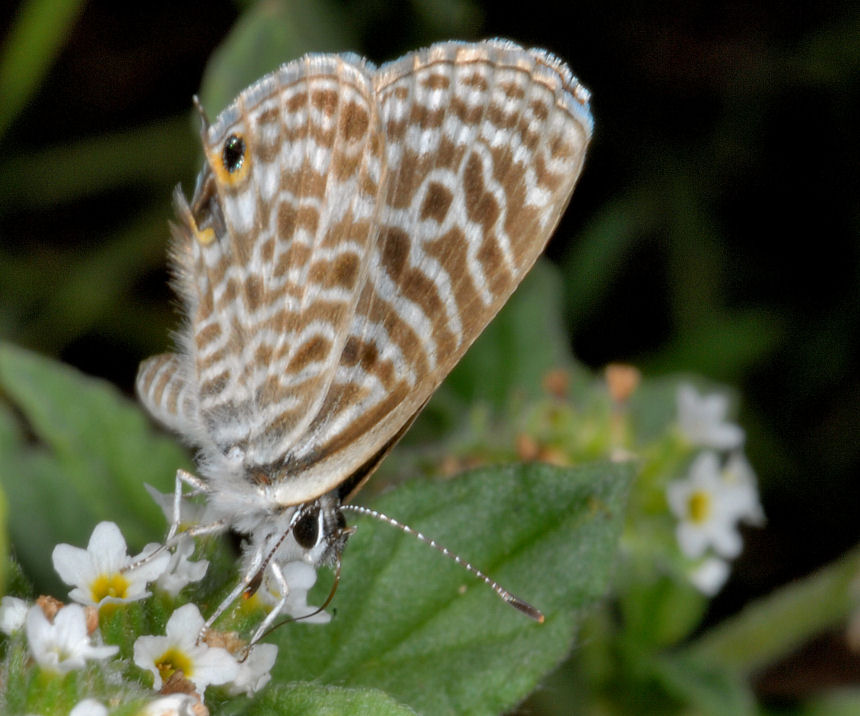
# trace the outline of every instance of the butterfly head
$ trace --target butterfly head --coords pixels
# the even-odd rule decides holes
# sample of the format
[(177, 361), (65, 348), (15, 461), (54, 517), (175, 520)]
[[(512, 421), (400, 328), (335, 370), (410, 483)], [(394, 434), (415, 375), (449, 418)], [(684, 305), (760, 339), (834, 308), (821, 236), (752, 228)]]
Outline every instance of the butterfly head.
[(347, 527), (339, 499), (331, 493), (298, 508), (300, 513), (292, 529), (292, 536), (295, 542), (316, 565), (334, 566), (338, 563), (349, 536), (354, 533), (355, 528)]
[(248, 532), (250, 539), (246, 546), (245, 557), (249, 567), (253, 563), (255, 574), (250, 580), (244, 594), (248, 598), (259, 589), (270, 565), (281, 571), (289, 564), (298, 562), (315, 567), (324, 566), (339, 567), (343, 550), (348, 539), (355, 531), (355, 527), (347, 527), (338, 497), (331, 493), (307, 503), (286, 508), (281, 511), (270, 514), (256, 530)]
[(338, 489), (296, 504), (280, 497), (280, 486), (289, 479), (290, 472), (281, 462), (264, 464), (250, 462), (244, 449), (237, 445), (227, 450), (210, 450), (198, 452), (198, 462), (206, 482), (210, 514), (240, 534), (248, 537), (245, 553), (249, 556), (257, 555), (260, 563), (266, 565), (273, 561), (282, 564), (299, 561), (316, 566), (337, 564), (346, 542), (354, 530), (347, 527), (342, 508), (342, 497)]

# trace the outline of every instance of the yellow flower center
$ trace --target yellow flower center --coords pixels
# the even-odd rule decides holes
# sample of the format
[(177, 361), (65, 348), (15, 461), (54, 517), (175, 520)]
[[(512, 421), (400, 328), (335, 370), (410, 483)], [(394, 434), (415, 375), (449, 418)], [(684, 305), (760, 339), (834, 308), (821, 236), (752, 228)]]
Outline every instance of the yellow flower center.
[(71, 651), (65, 647), (59, 646), (54, 646), (51, 650), (52, 653), (56, 655), (58, 665), (64, 664), (72, 655)]
[(171, 648), (166, 651), (155, 661), (155, 665), (163, 681), (165, 681), (177, 671), (181, 671), (186, 678), (192, 677), (193, 671), (193, 661), (182, 651), (175, 648)]
[(706, 492), (702, 491), (698, 491), (691, 494), (688, 501), (688, 511), (691, 521), (698, 524), (706, 522), (711, 512), (711, 496)]
[(125, 598), (129, 585), (129, 581), (120, 573), (99, 575), (91, 584), (91, 591), (94, 602), (98, 602), (107, 597)]

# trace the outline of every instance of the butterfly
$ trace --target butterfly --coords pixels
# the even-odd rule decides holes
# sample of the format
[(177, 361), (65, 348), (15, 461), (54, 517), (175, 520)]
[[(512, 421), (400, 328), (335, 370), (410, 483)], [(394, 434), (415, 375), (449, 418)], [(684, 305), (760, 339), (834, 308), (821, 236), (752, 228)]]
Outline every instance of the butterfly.
[[(497, 40), (474, 43), (444, 42), (377, 67), (355, 55), (310, 55), (284, 65), (247, 88), (211, 124), (204, 118), (201, 136), (206, 159), (190, 201), (176, 189), (171, 263), (184, 314), (175, 350), (143, 361), (135, 383), (139, 397), (150, 414), (197, 449), (198, 476), (178, 473), (177, 502), (181, 481), (206, 496), (209, 523), (198, 532), (231, 529), (246, 537), (242, 579), (206, 623), (208, 627), (240, 594), (254, 591), (266, 573), (286, 595), (290, 587), (283, 571), (287, 564), (337, 565), (350, 533), (343, 511), (361, 509), (347, 504), (417, 417), (437, 387), (509, 297), (543, 250), (573, 192), (592, 132), (589, 95), (563, 63), (549, 53)], [(503, 598), (535, 616), (540, 613), (495, 585)], [(254, 644), (280, 609), (274, 608), (251, 640)]]

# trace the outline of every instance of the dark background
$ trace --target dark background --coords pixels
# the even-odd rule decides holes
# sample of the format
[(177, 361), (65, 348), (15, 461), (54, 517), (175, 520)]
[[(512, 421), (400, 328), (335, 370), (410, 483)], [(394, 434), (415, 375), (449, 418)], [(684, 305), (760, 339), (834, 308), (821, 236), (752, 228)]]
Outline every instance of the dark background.
[[(325, 4), (350, 20), (314, 49), (352, 49), (380, 62), (439, 39), (501, 36), (549, 49), (566, 60), (592, 92), (596, 134), (582, 180), (548, 253), (569, 279), (565, 297), (572, 347), (580, 360), (596, 368), (616, 359), (634, 363), (648, 376), (679, 372), (704, 375), (735, 387), (741, 399), (740, 422), (748, 432), (747, 453), (759, 476), (768, 523), (765, 530), (750, 530), (729, 584), (711, 605), (710, 623), (739, 610), (743, 604), (832, 560), (858, 541), (860, 418), (858, 235), (858, 119), (860, 115), (860, 15), (856, 3), (628, 2), (336, 2)], [(86, 3), (38, 92), (0, 139), (0, 336), (109, 379), (130, 394), (138, 361), (167, 347), (167, 329), (177, 324), (164, 268), (171, 189), (179, 181), (190, 192), (200, 152), (189, 107), (209, 57), (235, 22), (243, 5), (223, 1), (122, 3), (95, 0)], [(295, 1), (296, 47), (319, 38)], [(857, 666), (834, 646), (822, 661), (857, 671)], [(18, 4), (0, 8), (0, 29), (4, 38)], [(781, 689), (764, 679), (759, 688)]]

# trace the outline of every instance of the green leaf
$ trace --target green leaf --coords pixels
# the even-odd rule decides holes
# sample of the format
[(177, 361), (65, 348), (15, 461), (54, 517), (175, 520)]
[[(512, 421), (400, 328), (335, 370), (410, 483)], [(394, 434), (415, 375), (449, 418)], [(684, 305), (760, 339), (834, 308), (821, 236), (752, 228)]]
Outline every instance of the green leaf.
[[(655, 222), (659, 214), (652, 191), (628, 190), (619, 194), (619, 198), (609, 201), (589, 220), (563, 259), (564, 299), (568, 315), (568, 331), (575, 331), (594, 311), (608, 295), (616, 277), (622, 270), (632, 251), (634, 245)], [(575, 196), (571, 204), (575, 212), (576, 202)]]
[(249, 716), (265, 716), (275, 713), (287, 713), (293, 716), (338, 716), (342, 714), (370, 714), (382, 716), (409, 716), (415, 714), (413, 710), (398, 703), (385, 693), (374, 689), (353, 689), (330, 686), (322, 687), (312, 684), (298, 683), (271, 687), (249, 706), (242, 709), (240, 713)]
[(741, 678), (725, 667), (712, 662), (696, 659), (684, 654), (649, 656), (652, 672), (667, 691), (697, 713), (717, 715), (730, 714), (738, 716), (756, 713), (753, 697), (748, 687)]
[(270, 0), (252, 5), (238, 20), (227, 38), (211, 57), (204, 76), (201, 91), (201, 101), (212, 118), (228, 105), (239, 92), (265, 74), (274, 70), (281, 64), (309, 52), (344, 51), (357, 48), (357, 41), (351, 29), (353, 25), (343, 6), (327, 0), (308, 2), (301, 0)]
[(476, 3), (469, 0), (413, 0), (411, 6), (420, 20), (426, 27), (424, 35), (455, 35), (462, 36), (468, 27), (474, 31), (481, 27), (483, 19), (483, 12), (481, 7)]
[(821, 694), (814, 694), (796, 712), (802, 716), (856, 716), (860, 711), (860, 688), (853, 684), (838, 688), (834, 688)]
[(786, 331), (784, 319), (768, 311), (756, 310), (738, 311), (722, 315), (710, 315), (688, 327), (669, 344), (661, 348), (658, 353), (641, 363), (643, 371), (649, 374), (658, 374), (674, 369), (678, 366), (695, 366), (695, 370), (716, 380), (730, 381), (750, 370), (751, 366), (759, 365), (777, 350), (783, 342)]
[(0, 425), (0, 478), (10, 506), (9, 527), (18, 557), (32, 578), (56, 582), (50, 567), (50, 552), (57, 541), (84, 545), (94, 525), (102, 519), (118, 522), (130, 545), (138, 547), (163, 535), (166, 519), (145, 491), (144, 481), (164, 490), (171, 487), (177, 467), (189, 467), (188, 458), (173, 440), (157, 434), (139, 408), (108, 383), (84, 376), (73, 369), (8, 344), (0, 345), (0, 390), (22, 415), (39, 444), (13, 433), (8, 420)]
[[(65, 142), (33, 152), (3, 157), (0, 163), (0, 194), (4, 197), (1, 211), (41, 211), (51, 207), (116, 190), (120, 186), (151, 186), (160, 192), (193, 171), (197, 156), (194, 148), (199, 146), (198, 135), (189, 129), (187, 117), (175, 118), (137, 126), (132, 129)], [(18, 252), (3, 253), (4, 259), (14, 257)], [(45, 176), (51, 176), (51, 182), (45, 182)], [(30, 256), (34, 262), (39, 256)]]
[(11, 565), (9, 559), (8, 528), (8, 505), (5, 495), (0, 491), (0, 594), (5, 594), (8, 576)]
[(688, 582), (682, 582), (679, 578), (662, 574), (650, 575), (638, 574), (627, 586), (620, 598), (620, 609), (624, 617), (625, 639), (636, 641), (638, 647), (664, 647), (674, 645), (689, 634), (700, 621), (707, 606), (707, 600)]
[(62, 47), (83, 5), (82, 0), (30, 0), (20, 4), (15, 22), (8, 35), (4, 39), (0, 61), (0, 137), (37, 89), (55, 57)]
[(431, 549), (384, 524), (358, 518), (358, 531), (346, 549), (340, 586), (332, 605), (336, 617), (326, 627), (291, 623), (275, 633), (281, 649), (274, 676), (275, 683), (313, 680), (319, 684), (318, 703), (325, 704), (324, 684), (380, 689), (422, 713), (497, 713), (510, 708), (524, 698), (567, 654), (586, 610), (607, 590), (631, 475), (627, 465), (599, 464), (572, 469), (531, 464), (476, 471), (446, 482), (416, 481), (402, 485), (376, 502), (374, 506), (443, 543), (545, 612), (546, 622), (540, 625), (505, 604), (472, 576)]
[(746, 605), (742, 611), (714, 627), (686, 649), (689, 654), (704, 661), (723, 664), (741, 674), (750, 674), (788, 655), (815, 636), (844, 622), (857, 608), (856, 580), (860, 569), (860, 544), (838, 559), (803, 579), (792, 582), (770, 594)]

